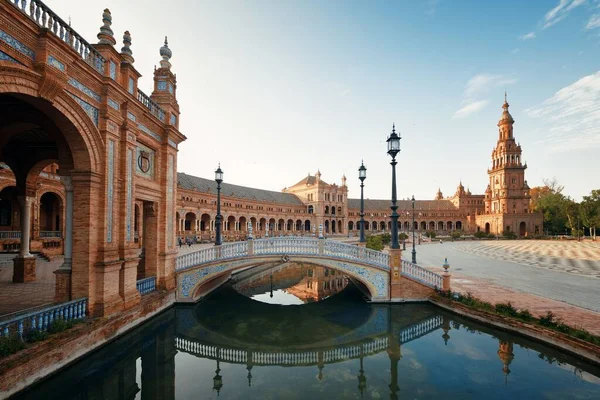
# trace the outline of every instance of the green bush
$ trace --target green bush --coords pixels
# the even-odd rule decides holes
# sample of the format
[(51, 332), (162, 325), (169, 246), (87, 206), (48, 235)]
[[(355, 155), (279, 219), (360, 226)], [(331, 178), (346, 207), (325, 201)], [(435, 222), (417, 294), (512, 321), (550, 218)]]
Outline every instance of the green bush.
[(408, 234), (407, 234), (403, 232), (402, 232), (400, 233), (399, 234), (399, 239), (400, 241), (405, 240), (409, 238)]
[(384, 246), (384, 245), (380, 236), (368, 236), (366, 242), (366, 246), (367, 248), (379, 251), (383, 250)]
[(540, 316), (539, 319), (539, 323), (544, 326), (551, 327), (555, 326), (556, 325), (555, 314), (550, 311), (549, 310), (545, 316)]
[(535, 319), (531, 313), (530, 314), (529, 310), (520, 310), (518, 313), (517, 317), (522, 320), (527, 321), (531, 321)]
[(19, 337), (15, 336), (8, 336), (6, 337), (0, 337), (0, 357), (4, 357), (17, 352), (25, 347), (24, 343)]
[(478, 231), (476, 232), (472, 235), (476, 238), (482, 239), (483, 238), (488, 238), (489, 236), (489, 234), (484, 231)]
[(437, 232), (429, 230), (431, 231), (426, 231), (426, 234), (425, 234), (428, 238), (435, 239), (436, 235), (436, 233)]
[(459, 239), (463, 234), (463, 232), (459, 230), (455, 230), (457, 231), (452, 231), (450, 235), (452, 239)]
[(391, 241), (391, 236), (389, 233), (386, 233), (379, 235), (384, 246), (387, 245), (389, 245)]
[(509, 302), (506, 303), (498, 303), (495, 305), (495, 309), (496, 313), (503, 315), (514, 317), (518, 315), (516, 308)]
[(55, 319), (48, 329), (48, 333), (53, 334), (65, 331), (65, 330), (69, 329), (74, 325), (72, 321), (67, 321), (63, 319)]
[(49, 337), (48, 332), (43, 331), (33, 330), (26, 337), (27, 342), (33, 343), (36, 342), (45, 340)]
[(509, 239), (516, 239), (517, 237), (516, 233), (515, 233), (511, 231), (503, 231), (502, 234), (504, 238)]

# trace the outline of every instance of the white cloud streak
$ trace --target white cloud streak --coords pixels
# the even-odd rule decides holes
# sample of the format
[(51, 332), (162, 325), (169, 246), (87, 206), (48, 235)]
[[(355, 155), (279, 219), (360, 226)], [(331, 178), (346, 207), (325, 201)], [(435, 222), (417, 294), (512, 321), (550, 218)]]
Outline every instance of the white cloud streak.
[(529, 33), (522, 35), (518, 38), (522, 41), (533, 39), (536, 37), (536, 33), (534, 32), (529, 32)]
[(599, 28), (600, 26), (600, 14), (592, 14), (585, 27), (586, 30), (590, 30), (592, 29)]
[(475, 101), (471, 101), (455, 112), (452, 119), (457, 119), (464, 118), (485, 108), (489, 102), (488, 100), (477, 100)]
[(563, 88), (537, 106), (526, 110), (529, 116), (536, 118), (544, 118), (548, 126), (548, 135), (540, 143), (550, 152), (558, 152), (570, 150), (585, 149), (600, 147), (600, 71), (584, 77), (576, 82)]
[(569, 15), (570, 11), (586, 2), (586, 0), (560, 0), (558, 5), (553, 8), (546, 13), (544, 17), (543, 25), (542, 29), (546, 29), (566, 18)]

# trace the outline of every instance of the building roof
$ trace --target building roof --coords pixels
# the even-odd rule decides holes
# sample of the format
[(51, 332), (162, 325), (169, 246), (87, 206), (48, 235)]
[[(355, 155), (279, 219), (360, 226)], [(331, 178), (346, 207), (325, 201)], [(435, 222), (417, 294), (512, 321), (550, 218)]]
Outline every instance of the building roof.
[[(221, 183), (221, 193), (223, 196), (234, 197), (242, 199), (262, 202), (283, 204), (288, 205), (303, 205), (302, 201), (293, 194), (264, 190), (230, 184), (226, 183)], [(193, 176), (183, 173), (177, 173), (178, 183), (178, 187), (184, 189), (193, 190), (205, 193), (210, 193), (216, 195), (217, 191), (217, 186), (216, 181)]]
[[(316, 184), (316, 176), (313, 176), (309, 174), (304, 178), (292, 186), (291, 187), (301, 186), (312, 185)], [(320, 181), (321, 184), (328, 185), (325, 181), (321, 180)]]
[[(415, 210), (457, 210), (457, 207), (449, 200), (415, 200)], [(391, 202), (390, 200), (378, 200), (364, 199), (364, 209), (369, 211), (380, 210), (389, 210), (391, 214), (390, 208)], [(397, 200), (398, 210), (412, 210), (412, 200)], [(348, 198), (348, 209), (360, 209), (360, 199), (352, 199)]]

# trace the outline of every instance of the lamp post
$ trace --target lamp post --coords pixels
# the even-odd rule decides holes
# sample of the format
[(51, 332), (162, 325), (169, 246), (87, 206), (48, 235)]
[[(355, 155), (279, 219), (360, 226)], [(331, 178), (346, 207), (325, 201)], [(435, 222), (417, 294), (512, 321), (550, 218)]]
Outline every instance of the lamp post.
[(416, 264), (417, 260), (416, 259), (415, 236), (415, 216), (414, 212), (415, 208), (415, 199), (413, 194), (411, 201), (412, 201), (412, 229), (413, 233), (412, 248), (412, 264)]
[(221, 170), (220, 163), (215, 173), (215, 180), (217, 183), (217, 204), (216, 227), (216, 232), (215, 245), (221, 245), (222, 243), (221, 232), (222, 218), (220, 210), (220, 196), (221, 184), (223, 181), (223, 171)]
[(366, 171), (368, 171), (361, 160), (361, 165), (358, 170), (359, 172), (359, 180), (361, 181), (360, 188), (361, 186), (361, 191), (360, 214), (360, 236), (359, 243), (365, 243), (364, 226), (364, 198), (363, 194), (364, 188), (364, 181), (366, 178)]
[(400, 151), (400, 141), (401, 137), (396, 134), (395, 129), (395, 125), (393, 125), (393, 129), (391, 134), (387, 140), (388, 149), (387, 153), (392, 157), (391, 166), (392, 164), (392, 191), (391, 208), (392, 212), (391, 217), (392, 227), (391, 234), (392, 238), (390, 249), (398, 249), (400, 248), (398, 240), (398, 229), (397, 225), (398, 219), (397, 209), (396, 182), (396, 156)]

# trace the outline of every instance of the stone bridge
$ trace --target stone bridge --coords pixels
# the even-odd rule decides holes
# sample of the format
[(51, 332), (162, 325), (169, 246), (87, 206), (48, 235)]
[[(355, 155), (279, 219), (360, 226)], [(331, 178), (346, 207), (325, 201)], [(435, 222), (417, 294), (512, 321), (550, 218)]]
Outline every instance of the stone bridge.
[[(178, 256), (176, 260), (177, 302), (194, 302), (227, 280), (234, 271), (271, 262), (290, 262), (312, 264), (334, 269), (343, 273), (363, 285), (371, 301), (377, 302), (398, 299), (415, 299), (410, 295), (406, 296), (402, 294), (407, 284), (421, 286), (429, 290), (442, 287), (444, 278), (415, 264), (402, 260), (400, 252), (389, 254), (331, 240), (301, 237), (273, 237), (225, 244)], [(401, 282), (403, 277), (408, 279), (409, 283)], [(395, 285), (399, 290), (393, 291)]]

